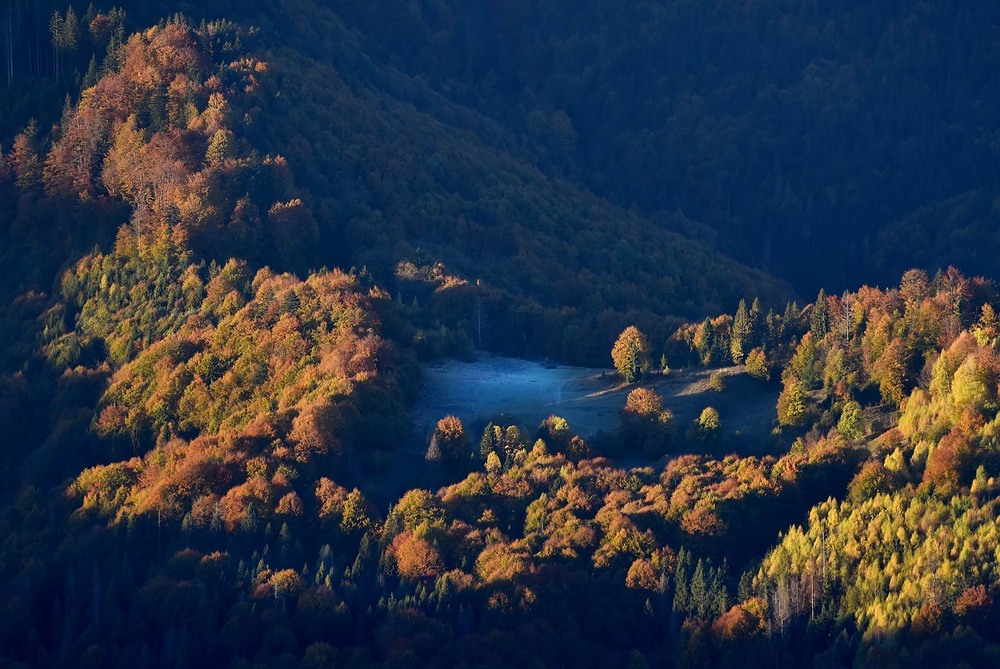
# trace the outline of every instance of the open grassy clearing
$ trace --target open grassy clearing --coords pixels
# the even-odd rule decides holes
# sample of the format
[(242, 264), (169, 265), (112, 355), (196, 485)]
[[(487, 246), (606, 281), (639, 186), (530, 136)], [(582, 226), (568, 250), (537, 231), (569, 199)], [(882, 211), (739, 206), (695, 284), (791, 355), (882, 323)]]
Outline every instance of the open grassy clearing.
[[(644, 384), (662, 394), (664, 406), (674, 413), (680, 436), (707, 405), (719, 410), (723, 433), (720, 449), (726, 453), (764, 453), (772, 448), (771, 431), (779, 388), (752, 379), (742, 367), (676, 370), (665, 376), (651, 375), (638, 384), (625, 384), (613, 370), (554, 365), (484, 354), (472, 362), (446, 360), (425, 365), (418, 400), (411, 412), (412, 433), (406, 444), (393, 452), (370, 456), (345, 473), (345, 480), (360, 486), (369, 497), (385, 507), (394, 502), (403, 491), (416, 486), (434, 489), (443, 483), (430, 473), (423, 456), (437, 420), (452, 413), (462, 420), (475, 446), (485, 424), (492, 420), (503, 425), (518, 424), (530, 438), (543, 420), (554, 413), (566, 419), (574, 431), (589, 440), (602, 433), (614, 433), (620, 428), (620, 412), (631, 389)], [(654, 463), (647, 456), (631, 453), (621, 455), (620, 465), (628, 467)], [(725, 390), (721, 393), (711, 389), (710, 376), (717, 372), (725, 376)]]
[[(573, 430), (587, 438), (601, 432), (613, 432), (620, 426), (620, 412), (628, 394), (637, 385), (624, 383), (612, 370), (548, 365), (523, 360), (492, 356), (483, 356), (471, 363), (450, 360), (425, 366), (423, 384), (413, 415), (414, 430), (418, 436), (429, 435), (437, 420), (448, 414), (459, 416), (471, 431), (486, 421), (501, 415), (532, 431), (549, 415), (556, 414), (566, 419)], [(768, 440), (775, 414), (777, 388), (762, 384), (748, 376), (740, 366), (717, 370), (694, 369), (673, 371), (667, 376), (652, 375), (640, 383), (662, 394), (665, 407), (673, 411), (682, 431), (707, 406), (714, 406), (720, 413), (725, 439), (738, 441), (744, 446), (759, 446)], [(715, 371), (725, 376), (726, 388), (721, 394), (711, 389), (709, 378)]]

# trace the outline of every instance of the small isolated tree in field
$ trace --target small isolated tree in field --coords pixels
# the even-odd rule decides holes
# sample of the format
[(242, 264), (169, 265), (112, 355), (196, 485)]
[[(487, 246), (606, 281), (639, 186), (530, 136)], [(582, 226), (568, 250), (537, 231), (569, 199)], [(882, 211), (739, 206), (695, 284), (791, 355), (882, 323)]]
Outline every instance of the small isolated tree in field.
[(706, 407), (702, 411), (697, 420), (688, 429), (687, 436), (690, 446), (697, 447), (711, 447), (716, 445), (720, 442), (722, 434), (720, 416), (717, 410), (712, 407)]
[(467, 459), (470, 453), (469, 446), (469, 440), (464, 427), (460, 419), (453, 415), (449, 415), (439, 420), (432, 436), (431, 446), (428, 450), (428, 459), (432, 459), (430, 449), (436, 445), (439, 450), (437, 459), (442, 459), (454, 461)]
[(673, 437), (673, 413), (668, 409), (663, 409), (661, 396), (651, 389), (645, 388), (636, 388), (629, 393), (626, 403), (622, 410), (622, 435), (627, 443), (641, 450), (645, 455), (659, 457)]
[(662, 353), (660, 361), (660, 372), (662, 375), (666, 375), (670, 373), (670, 369), (667, 358), (666, 353)]
[(644, 334), (634, 326), (629, 326), (620, 335), (614, 345), (611, 354), (615, 367), (627, 382), (632, 383), (639, 379), (644, 372), (648, 370), (650, 365), (649, 356), (650, 347)]
[(698, 425), (700, 429), (709, 434), (715, 434), (719, 431), (721, 426), (719, 413), (714, 407), (706, 407), (701, 413), (698, 420)]
[(627, 415), (631, 415), (645, 417), (658, 417), (662, 410), (662, 400), (661, 396), (651, 389), (645, 388), (637, 388), (629, 393), (623, 410)]

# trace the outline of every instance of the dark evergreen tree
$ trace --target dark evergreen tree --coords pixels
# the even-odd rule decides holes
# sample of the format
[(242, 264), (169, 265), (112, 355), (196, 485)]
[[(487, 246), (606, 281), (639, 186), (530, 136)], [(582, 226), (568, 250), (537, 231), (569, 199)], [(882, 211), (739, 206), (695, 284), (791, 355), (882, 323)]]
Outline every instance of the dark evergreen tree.
[(814, 341), (820, 342), (830, 329), (830, 319), (825, 290), (820, 289), (812, 309), (810, 316), (810, 330), (812, 333)]
[[(745, 300), (741, 299), (732, 324), (730, 343), (730, 350), (733, 363), (741, 364), (752, 347), (751, 344), (754, 332), (754, 325), (747, 308)], [(758, 306), (756, 300), (754, 304)]]

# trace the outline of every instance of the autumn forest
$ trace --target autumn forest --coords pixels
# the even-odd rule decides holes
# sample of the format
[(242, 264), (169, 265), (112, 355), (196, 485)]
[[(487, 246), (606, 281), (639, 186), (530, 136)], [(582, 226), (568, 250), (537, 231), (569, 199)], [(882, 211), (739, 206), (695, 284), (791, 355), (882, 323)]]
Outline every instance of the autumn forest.
[[(305, 667), (980, 667), (1000, 665), (1000, 137), (1000, 13), (987, 3), (742, 3), (729, 0), (548, 3), (440, 0), (145, 2), (130, 6), (2, 0), (0, 25), (0, 667)], [(483, 387), (458, 402), (444, 394), (457, 369)], [(520, 391), (519, 403), (500, 392), (515, 368)]]

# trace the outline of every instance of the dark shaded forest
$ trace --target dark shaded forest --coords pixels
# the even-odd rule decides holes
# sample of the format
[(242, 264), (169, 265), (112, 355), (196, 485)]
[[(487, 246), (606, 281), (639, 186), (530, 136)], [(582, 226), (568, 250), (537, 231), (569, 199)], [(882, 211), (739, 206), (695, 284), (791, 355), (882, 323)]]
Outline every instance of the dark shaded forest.
[[(930, 666), (993, 666), (1000, 655), (997, 501), (1000, 497), (1000, 297), (996, 277), (996, 16), (988, 6), (671, 3), (535, 7), (527, 3), (149, 3), (122, 8), (11, 0), (0, 7), (0, 305), (0, 661), (9, 666), (69, 667)], [(534, 426), (502, 413), (483, 427), (443, 414), (427, 439), (416, 435), (407, 412), (421, 392), (420, 363), (488, 352), (611, 369), (628, 392), (617, 432), (583, 435), (557, 414)], [(652, 386), (679, 368), (708, 368), (714, 393), (735, 373), (778, 397), (769, 438), (752, 454), (727, 441), (714, 406), (683, 425)], [(422, 461), (390, 502), (376, 482), (395, 460), (418, 449)]]

